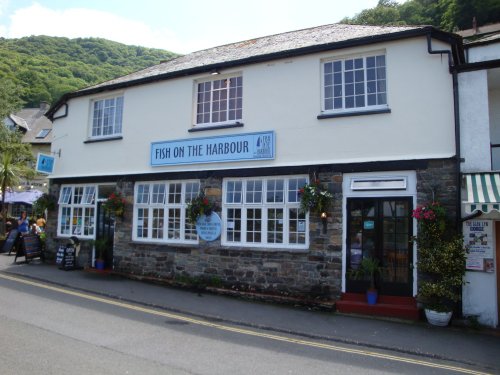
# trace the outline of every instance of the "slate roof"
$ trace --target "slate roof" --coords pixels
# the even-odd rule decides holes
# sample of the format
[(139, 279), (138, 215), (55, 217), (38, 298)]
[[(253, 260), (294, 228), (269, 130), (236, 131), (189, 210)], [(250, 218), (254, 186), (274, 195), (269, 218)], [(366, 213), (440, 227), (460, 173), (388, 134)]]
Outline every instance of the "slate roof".
[(377, 26), (334, 24), (320, 26), (263, 37), (215, 47), (191, 53), (127, 75), (111, 80), (74, 92), (66, 94), (50, 108), (46, 115), (51, 118), (62, 105), (70, 98), (172, 78), (208, 72), (213, 69), (220, 69), (267, 61), (312, 53), (413, 37), (432, 33), (433, 37), (448, 41), (458, 38), (456, 35), (440, 31), (432, 26)]
[(286, 51), (295, 51), (314, 46), (323, 46), (352, 40), (372, 38), (377, 36), (403, 32), (411, 30), (419, 30), (424, 27), (407, 26), (403, 27), (365, 26), (360, 25), (332, 24), (322, 26), (283, 33), (215, 47), (191, 53), (130, 74), (88, 88), (84, 90), (117, 84), (169, 73), (188, 71), (193, 68), (210, 67), (231, 62), (239, 62), (243, 63), (248, 59), (254, 59), (258, 57), (269, 56)]
[[(23, 143), (40, 144), (50, 144), (52, 141), (52, 122), (44, 115), (49, 107), (43, 105), (39, 108), (25, 108), (16, 113), (9, 116), (17, 125), (21, 127), (24, 134), (22, 140)], [(50, 129), (50, 131), (44, 138), (37, 138), (37, 135), (44, 129)], [(21, 125), (13, 119), (15, 118), (24, 125)]]

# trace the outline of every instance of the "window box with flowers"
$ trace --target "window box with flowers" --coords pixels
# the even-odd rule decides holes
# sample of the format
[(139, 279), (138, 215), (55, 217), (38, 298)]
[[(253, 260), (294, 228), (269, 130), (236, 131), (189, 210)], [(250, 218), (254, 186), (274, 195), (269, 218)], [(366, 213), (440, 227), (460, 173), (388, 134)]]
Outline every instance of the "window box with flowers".
[(323, 218), (326, 218), (326, 212), (331, 204), (333, 200), (333, 195), (322, 185), (318, 179), (314, 179), (313, 181), (305, 185), (299, 190), (300, 202), (300, 208), (302, 212), (310, 211), (319, 215)]
[(198, 196), (197, 196), (188, 202), (186, 210), (187, 219), (191, 224), (195, 225), (199, 217), (203, 215), (210, 216), (216, 207), (214, 203), (209, 200), (205, 195), (203, 191), (201, 191)]
[(446, 211), (437, 201), (413, 210), (412, 215), (418, 222), (418, 236), (414, 238), (418, 249), (418, 257), (417, 266), (421, 279), (419, 283), (417, 298), (424, 306), (427, 319), (431, 324), (447, 326), (451, 317), (455, 305), (461, 300), (461, 289), (464, 284), (465, 266), (467, 250), (464, 245), (462, 236), (449, 232), (446, 227)]
[(123, 217), (125, 209), (126, 200), (120, 192), (114, 192), (109, 195), (108, 199), (104, 202), (103, 207), (105, 211), (111, 214), (113, 214), (117, 217)]

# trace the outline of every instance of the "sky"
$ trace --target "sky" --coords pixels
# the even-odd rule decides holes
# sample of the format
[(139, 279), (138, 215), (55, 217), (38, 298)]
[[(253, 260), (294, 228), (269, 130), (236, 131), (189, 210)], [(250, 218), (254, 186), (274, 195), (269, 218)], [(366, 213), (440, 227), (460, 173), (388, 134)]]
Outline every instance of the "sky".
[(58, 36), (71, 38), (84, 37), (99, 37), (127, 44), (162, 49), (184, 54), (221, 45), (274, 34), (337, 22), (345, 17), (352, 17), (364, 9), (375, 7), (379, 0), (181, 0), (27, 0), (0, 0), (0, 37), (9, 38), (17, 38), (34, 35)]

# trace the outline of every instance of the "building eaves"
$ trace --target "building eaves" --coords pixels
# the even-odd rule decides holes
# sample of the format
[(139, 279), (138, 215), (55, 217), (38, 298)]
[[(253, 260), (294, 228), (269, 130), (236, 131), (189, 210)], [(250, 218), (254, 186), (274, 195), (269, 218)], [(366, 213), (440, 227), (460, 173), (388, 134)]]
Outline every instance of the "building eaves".
[(71, 98), (82, 96), (179, 77), (208, 72), (213, 69), (221, 69), (303, 55), (337, 49), (401, 39), (432, 33), (435, 37), (449, 41), (457, 36), (453, 34), (446, 33), (429, 26), (376, 26), (331, 24), (322, 26), (263, 37), (220, 46), (191, 53), (127, 75), (65, 95), (48, 110), (46, 116), (52, 119), (57, 110)]

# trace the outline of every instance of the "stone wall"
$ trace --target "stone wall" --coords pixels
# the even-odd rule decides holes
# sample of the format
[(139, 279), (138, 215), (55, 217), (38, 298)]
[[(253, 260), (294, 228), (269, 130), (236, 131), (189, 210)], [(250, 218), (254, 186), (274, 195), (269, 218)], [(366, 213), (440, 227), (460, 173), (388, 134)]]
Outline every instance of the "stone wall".
[[(197, 278), (219, 283), (225, 288), (311, 298), (319, 297), (327, 299), (337, 299), (341, 293), (342, 225), (341, 191), (342, 179), (341, 174), (323, 173), (318, 176), (328, 189), (335, 194), (334, 204), (330, 210), (325, 232), (320, 217), (310, 214), (310, 250), (291, 250), (293, 251), (257, 248), (253, 249), (222, 246), (220, 240), (210, 242), (200, 241), (199, 245), (145, 244), (131, 241), (132, 225), (132, 204), (127, 205), (128, 209), (123, 220), (118, 220), (115, 228), (114, 270), (121, 273), (157, 279), (182, 280)], [(208, 196), (215, 200), (220, 208), (222, 196), (222, 178), (201, 179), (201, 184)], [(129, 183), (121, 188), (128, 200), (132, 202), (133, 184)]]

